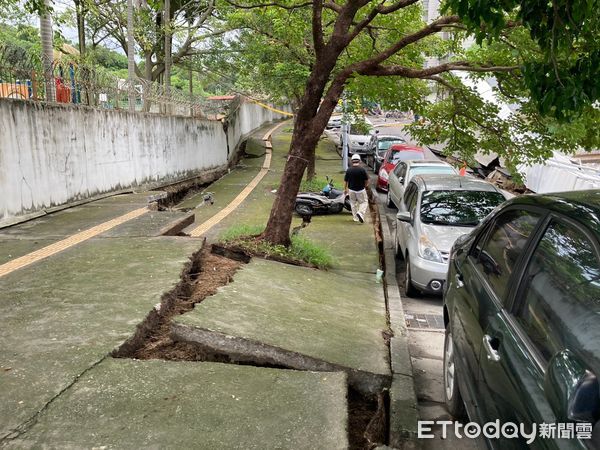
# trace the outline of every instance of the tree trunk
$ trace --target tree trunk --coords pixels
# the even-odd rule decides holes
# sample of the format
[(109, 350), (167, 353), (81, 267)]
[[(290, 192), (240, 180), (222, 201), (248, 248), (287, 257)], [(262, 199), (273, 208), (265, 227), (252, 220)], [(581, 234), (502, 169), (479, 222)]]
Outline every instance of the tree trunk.
[(85, 17), (86, 11), (85, 4), (85, 0), (75, 0), (76, 19), (77, 23), (78, 39), (78, 43), (80, 56), (82, 59), (85, 55), (86, 50), (85, 33)]
[[(164, 0), (164, 25), (165, 29), (164, 40), (164, 83), (166, 96), (170, 101), (171, 81), (171, 67), (172, 63), (171, 46), (172, 34), (171, 27), (170, 12), (171, 14), (170, 0)], [(166, 105), (166, 112), (170, 113), (171, 106), (169, 102)]]
[[(316, 174), (315, 169), (316, 162), (315, 159), (316, 147), (311, 150), (308, 159), (308, 163), (306, 171), (306, 177), (308, 181), (312, 181)], [(318, 146), (318, 141), (317, 144)]]
[(149, 112), (151, 108), (151, 104), (150, 97), (152, 89), (152, 51), (145, 51), (145, 75), (146, 82), (143, 88), (143, 99), (144, 97), (143, 106), (143, 112)]
[[(317, 121), (316, 116), (319, 109), (320, 94), (315, 102), (313, 97), (309, 95), (304, 98), (298, 113), (293, 133), (289, 155), (281, 178), (280, 185), (263, 237), (268, 242), (279, 245), (290, 245), (290, 239), (289, 233), (296, 198), (304, 172), (325, 128), (327, 121), (322, 119)], [(324, 101), (321, 106), (324, 110), (319, 112), (328, 118), (335, 106), (335, 102), (331, 105)]]
[(43, 10), (40, 15), (40, 34), (42, 46), (42, 63), (44, 75), (46, 95), (46, 101), (51, 102), (56, 102), (56, 92), (55, 81), (53, 75), (54, 62), (53, 59), (53, 39), (52, 20), (50, 14), (49, 0), (43, 0)]
[(310, 152), (310, 148), (314, 148), (318, 142), (319, 134), (314, 137), (314, 130), (310, 130), (311, 126), (305, 123), (301, 124), (296, 123), (292, 138), (291, 149), (282, 176), (279, 189), (264, 233), (263, 238), (271, 243), (286, 246), (290, 244), (290, 237), (289, 233), (295, 201), (305, 169), (306, 169), (308, 161), (306, 157)]
[(127, 42), (128, 50), (127, 54), (128, 62), (128, 91), (129, 111), (135, 111), (135, 104), (136, 100), (135, 95), (135, 56), (134, 33), (133, 34), (134, 26), (134, 15), (133, 0), (127, 0)]
[(307, 83), (307, 87), (298, 111), (294, 128), (290, 150), (280, 183), (280, 187), (273, 205), (267, 225), (262, 237), (272, 244), (289, 246), (290, 242), (289, 233), (296, 196), (305, 170), (331, 115), (343, 91), (345, 77), (336, 78), (331, 84), (327, 93), (323, 99), (323, 94), (334, 66), (331, 58), (324, 57), (322, 62), (316, 65)]

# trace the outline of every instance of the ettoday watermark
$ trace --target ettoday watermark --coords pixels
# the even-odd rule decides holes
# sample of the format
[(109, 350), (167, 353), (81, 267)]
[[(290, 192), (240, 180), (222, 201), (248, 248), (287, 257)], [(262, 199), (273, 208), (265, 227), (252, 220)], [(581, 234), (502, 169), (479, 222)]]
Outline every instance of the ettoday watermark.
[(544, 423), (528, 425), (511, 422), (501, 423), (498, 419), (481, 425), (474, 422), (462, 423), (448, 420), (430, 421), (418, 421), (418, 439), (431, 439), (435, 437), (432, 429), (436, 426), (441, 427), (441, 439), (447, 439), (449, 432), (453, 432), (455, 437), (475, 439), (482, 436), (489, 439), (524, 439), (528, 445), (532, 443), (538, 438), (545, 439), (592, 439), (592, 423)]

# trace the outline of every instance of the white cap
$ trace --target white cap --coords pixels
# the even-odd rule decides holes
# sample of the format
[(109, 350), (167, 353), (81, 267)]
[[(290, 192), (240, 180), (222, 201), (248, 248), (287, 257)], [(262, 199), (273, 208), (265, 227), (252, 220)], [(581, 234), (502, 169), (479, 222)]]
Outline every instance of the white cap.
[(361, 159), (360, 155), (355, 153), (355, 154), (352, 155), (351, 160), (354, 161), (361, 161)]

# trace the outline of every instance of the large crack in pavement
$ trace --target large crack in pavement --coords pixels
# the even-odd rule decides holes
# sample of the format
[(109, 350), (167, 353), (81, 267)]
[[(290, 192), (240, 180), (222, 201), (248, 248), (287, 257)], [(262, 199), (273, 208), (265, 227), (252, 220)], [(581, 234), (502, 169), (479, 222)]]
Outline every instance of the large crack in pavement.
[(227, 355), (230, 363), (250, 363), (257, 366), (280, 367), (298, 370), (319, 371), (329, 372), (334, 371), (343, 371), (347, 373), (349, 385), (364, 395), (375, 395), (388, 388), (391, 382), (390, 377), (386, 375), (376, 374), (332, 363), (285, 349), (246, 339), (196, 327), (179, 324), (171, 324), (172, 337), (176, 341), (189, 342), (207, 350), (206, 354)]
[(349, 385), (347, 397), (349, 414), (348, 430), (351, 449), (372, 448), (375, 443), (385, 443), (387, 439), (388, 419), (387, 409), (388, 405), (387, 392), (391, 381), (389, 376), (346, 367), (288, 350), (243, 338), (228, 336), (218, 332), (173, 323), (173, 318), (192, 310), (196, 305), (217, 292), (218, 288), (233, 281), (233, 275), (244, 263), (211, 253), (211, 246), (203, 244), (202, 248), (192, 255), (182, 272), (181, 281), (169, 292), (163, 295), (161, 301), (138, 326), (134, 335), (112, 353), (113, 357), (122, 358), (153, 359), (215, 362), (307, 371), (337, 372), (342, 371), (347, 372)]

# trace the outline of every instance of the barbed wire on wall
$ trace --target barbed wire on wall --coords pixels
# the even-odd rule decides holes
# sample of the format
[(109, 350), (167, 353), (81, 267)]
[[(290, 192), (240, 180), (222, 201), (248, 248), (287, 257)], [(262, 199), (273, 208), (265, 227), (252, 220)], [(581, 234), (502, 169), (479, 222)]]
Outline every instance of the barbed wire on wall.
[[(229, 101), (213, 101), (186, 93), (172, 86), (167, 93), (162, 84), (137, 77), (133, 80), (121, 79), (102, 68), (89, 64), (78, 62), (72, 58), (58, 58), (47, 68), (41, 56), (34, 55), (24, 49), (14, 46), (0, 43), (0, 97), (39, 101), (46, 101), (54, 96), (57, 103), (69, 103), (105, 109), (119, 109), (128, 110), (131, 96), (135, 111), (175, 115), (191, 116), (217, 120), (228, 112)], [(53, 86), (55, 92), (50, 98), (47, 93)]]

